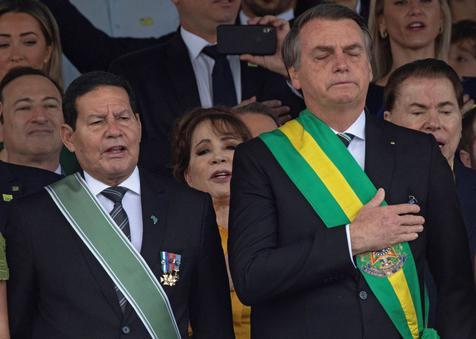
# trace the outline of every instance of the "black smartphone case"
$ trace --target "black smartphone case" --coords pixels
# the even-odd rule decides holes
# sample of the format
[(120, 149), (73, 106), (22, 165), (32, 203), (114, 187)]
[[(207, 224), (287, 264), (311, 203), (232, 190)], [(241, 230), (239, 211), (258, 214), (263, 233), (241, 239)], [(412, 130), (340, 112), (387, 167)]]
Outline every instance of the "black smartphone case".
[(221, 25), (217, 27), (217, 47), (218, 53), (236, 55), (242, 54), (265, 55), (273, 55), (276, 51), (276, 31), (273, 26), (255, 25)]

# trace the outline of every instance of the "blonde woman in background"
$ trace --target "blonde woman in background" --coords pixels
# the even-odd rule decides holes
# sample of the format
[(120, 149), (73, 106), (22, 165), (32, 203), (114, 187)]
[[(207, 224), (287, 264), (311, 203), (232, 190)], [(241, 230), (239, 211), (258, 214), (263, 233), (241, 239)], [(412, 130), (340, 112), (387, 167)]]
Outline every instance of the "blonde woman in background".
[(372, 69), (373, 67), (374, 80), (371, 84), (368, 92), (366, 106), (371, 114), (383, 116), (383, 90), (392, 72), (400, 66), (419, 59), (434, 58), (446, 61), (449, 49), (451, 33), (451, 14), (446, 0), (371, 0), (369, 19), (369, 28), (373, 42)]
[[(0, 3), (0, 81), (9, 70), (16, 67), (27, 66), (42, 70), (59, 84), (62, 85), (61, 67), (61, 46), (58, 26), (53, 16), (46, 6), (35, 0), (2, 0)], [(3, 142), (3, 138), (2, 125), (0, 120), (0, 142)], [(3, 150), (0, 153), (0, 160), (5, 160), (6, 156)], [(0, 148), (4, 148), (2, 143)]]

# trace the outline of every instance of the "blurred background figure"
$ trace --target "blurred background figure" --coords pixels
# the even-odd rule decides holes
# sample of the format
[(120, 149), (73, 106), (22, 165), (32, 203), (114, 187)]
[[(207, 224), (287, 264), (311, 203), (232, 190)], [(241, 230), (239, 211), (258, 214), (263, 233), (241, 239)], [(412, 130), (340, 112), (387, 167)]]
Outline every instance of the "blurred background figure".
[(58, 28), (55, 20), (47, 7), (37, 1), (2, 0), (0, 3), (0, 44), (2, 48), (0, 50), (0, 79), (12, 68), (22, 66), (28, 66), (42, 70), (59, 84), (62, 84), (61, 69), (61, 47)]
[[(170, 150), (171, 132), (176, 121), (186, 112), (196, 107), (209, 107), (220, 105), (231, 107), (251, 99), (261, 102), (276, 100), (280, 105), (276, 109), (285, 108), (284, 113), (289, 112), (296, 115), (303, 109), (303, 101), (292, 90), (283, 76), (243, 60), (237, 55), (228, 55), (217, 53), (216, 49), (217, 35), (217, 27), (222, 24), (232, 24), (236, 22), (240, 6), (240, 1), (217, 2), (212, 0), (204, 0), (199, 3), (192, 0), (174, 0), (180, 19), (180, 28), (166, 42), (147, 49), (128, 54), (114, 61), (109, 68), (112, 72), (123, 76), (136, 89), (140, 116), (143, 126), (140, 164), (147, 168), (160, 171), (170, 167)], [(288, 21), (272, 18), (272, 23), (275, 27), (278, 35), (287, 33)]]
[(476, 77), (476, 21), (472, 20), (464, 20), (453, 24), (451, 42), (448, 62), (458, 74), (461, 77)]
[(467, 19), (474, 20), (476, 17), (476, 2), (473, 0), (448, 0), (449, 5), (451, 10), (452, 20), (454, 23), (463, 20), (469, 20)]
[[(0, 46), (4, 46), (0, 50), (0, 81), (11, 68), (26, 66), (41, 70), (62, 88), (63, 80), (61, 66), (61, 46), (58, 27), (53, 16), (46, 6), (36, 0), (1, 0), (0, 5)], [(63, 147), (61, 155), (61, 162), (63, 170), (67, 173), (71, 173), (77, 170), (77, 163), (74, 156)], [(3, 149), (3, 128), (0, 123), (0, 149)], [(0, 160), (6, 161), (6, 150), (0, 150)]]
[(62, 171), (59, 161), (60, 152), (63, 145), (60, 136), (60, 127), (64, 122), (62, 107), (62, 91), (58, 84), (48, 77), (42, 71), (31, 68), (15, 68), (8, 73), (0, 83), (0, 118), (4, 126), (4, 144), (6, 151), (6, 162), (13, 164), (41, 168), (61, 175)]
[(423, 59), (406, 64), (397, 69), (389, 78), (385, 91), (385, 119), (397, 125), (416, 130), (433, 135), (438, 143), (441, 151), (454, 173), (461, 208), (469, 240), (472, 258), (476, 255), (476, 215), (474, 207), (476, 203), (476, 172), (463, 166), (455, 155), (461, 138), (462, 124), (463, 88), (455, 71), (443, 61), (434, 59)]
[(451, 16), (446, 0), (425, 1), (421, 0), (409, 0), (396, 2), (391, 0), (371, 0), (370, 6), (369, 27), (374, 45), (373, 50), (372, 66), (374, 75), (374, 79), (369, 88), (366, 105), (370, 113), (379, 116), (383, 116), (383, 89), (386, 85), (389, 77), (394, 70), (405, 64), (419, 59), (434, 58), (446, 60), (449, 48), (451, 27)]
[(464, 20), (453, 24), (451, 43), (448, 61), (458, 74), (462, 80), (464, 91), (472, 100), (473, 104), (476, 99), (476, 21), (472, 20)]
[[(225, 107), (213, 107), (205, 109), (201, 108), (190, 111), (179, 120), (173, 133), (172, 150), (172, 157), (173, 173), (176, 179), (198, 190), (209, 193), (211, 195), (225, 255), (227, 258), (228, 219), (230, 191), (230, 182), (232, 175), (232, 164), (234, 152), (237, 145), (251, 138), (250, 134), (244, 123)], [(236, 339), (250, 338), (250, 308), (241, 304), (234, 290), (233, 284), (228, 272), (229, 278), (234, 328)]]
[(462, 131), (462, 135), (459, 146), (459, 155), (460, 159), (464, 166), (476, 170), (476, 107), (466, 113), (463, 118)]
[(241, 9), (239, 15), (239, 22), (242, 24), (246, 24), (250, 18), (258, 16), (272, 15), (289, 21), (294, 18), (294, 6), (297, 0), (242, 0), (241, 5)]
[(73, 0), (42, 0), (49, 8), (55, 17), (60, 28), (62, 45), (65, 56), (63, 66), (63, 74), (67, 85), (82, 72), (97, 70), (107, 70), (112, 61), (122, 55), (132, 51), (148, 47), (160, 42), (158, 38), (176, 30), (179, 24), (178, 14), (172, 1), (138, 0), (132, 2), (127, 0), (99, 0), (95, 1)]
[(247, 104), (248, 105), (240, 106), (236, 107), (233, 111), (241, 120), (246, 126), (250, 132), (253, 138), (257, 136), (262, 133), (271, 131), (277, 128), (281, 125), (272, 109), (265, 105), (258, 102)]
[[(52, 15), (46, 7), (37, 1), (1, 0), (0, 6), (0, 81), (9, 70), (15, 67), (28, 66), (45, 71), (50, 76), (58, 83), (62, 85), (61, 68), (61, 47), (58, 28)], [(3, 133), (2, 124), (0, 123), (0, 160), (5, 158), (5, 151), (1, 151), (3, 147)]]
[(342, 5), (347, 7), (353, 10), (363, 17), (367, 22), (369, 11), (369, 0), (297, 0), (295, 8), (295, 16), (298, 16), (308, 9), (319, 4), (324, 3), (334, 3)]

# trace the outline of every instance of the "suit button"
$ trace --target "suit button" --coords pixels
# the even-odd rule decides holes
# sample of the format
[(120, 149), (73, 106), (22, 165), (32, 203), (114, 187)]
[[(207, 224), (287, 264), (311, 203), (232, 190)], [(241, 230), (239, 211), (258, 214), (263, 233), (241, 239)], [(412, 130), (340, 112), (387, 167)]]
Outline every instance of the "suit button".
[(131, 330), (130, 329), (128, 326), (123, 326), (121, 329), (122, 333), (125, 335), (129, 334)]
[(359, 294), (359, 298), (362, 300), (366, 300), (368, 296), (367, 292), (365, 291), (360, 291)]

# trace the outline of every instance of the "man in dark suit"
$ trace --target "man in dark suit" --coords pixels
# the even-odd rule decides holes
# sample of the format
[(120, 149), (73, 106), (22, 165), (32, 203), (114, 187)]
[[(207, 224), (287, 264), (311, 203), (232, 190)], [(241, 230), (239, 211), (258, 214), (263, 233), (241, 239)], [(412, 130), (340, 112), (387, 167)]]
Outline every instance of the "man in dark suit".
[[(232, 0), (227, 2), (183, 0), (175, 1), (180, 18), (181, 27), (167, 42), (145, 50), (125, 56), (113, 62), (110, 69), (115, 73), (122, 75), (130, 82), (138, 95), (139, 112), (143, 123), (143, 134), (141, 150), (141, 163), (148, 167), (159, 168), (168, 165), (170, 156), (170, 145), (169, 136), (176, 119), (192, 108), (200, 106), (207, 107), (225, 102), (217, 101), (218, 93), (213, 93), (212, 72), (215, 62), (213, 58), (205, 54), (203, 49), (207, 46), (216, 44), (217, 39), (216, 30), (219, 24), (234, 24), (240, 5), (240, 0)], [(232, 77), (227, 85), (234, 89), (226, 91), (233, 96), (235, 104), (255, 96), (258, 101), (277, 99), (291, 108), (291, 113), (297, 114), (302, 108), (302, 100), (293, 93), (282, 76), (251, 64), (239, 60), (239, 56), (230, 56), (226, 58)]]
[[(438, 288), (436, 329), (442, 338), (474, 338), (476, 334), (476, 300), (464, 228), (450, 169), (432, 137), (372, 119), (364, 113), (365, 98), (372, 73), (369, 60), (370, 38), (365, 23), (352, 11), (339, 5), (322, 5), (309, 10), (297, 20), (283, 45), (283, 57), (294, 87), (302, 89), (308, 110), (278, 130), (239, 146), (235, 153), (231, 193), (229, 253), (230, 267), (237, 294), (244, 303), (252, 306), (251, 333), (255, 338), (392, 338), (430, 336), (436, 334), (425, 323), (423, 266), (428, 261)], [(278, 141), (287, 148), (274, 148)], [(365, 187), (371, 187), (364, 195)]]
[(32, 167), (11, 164), (0, 161), (0, 233), (4, 234), (8, 210), (8, 208), (12, 201), (24, 196), (34, 193), (40, 190), (45, 186), (59, 180), (62, 176), (53, 172)]
[[(181, 186), (168, 179), (137, 168), (141, 124), (135, 110), (134, 97), (128, 84), (113, 74), (102, 72), (84, 74), (72, 83), (65, 94), (64, 107), (66, 124), (62, 126), (62, 137), (69, 150), (75, 152), (83, 172), (59, 181), (44, 191), (20, 200), (12, 206), (7, 225), (8, 253), (10, 272), (8, 291), (10, 326), (13, 338), (112, 338), (179, 337), (187, 337), (189, 324), (196, 338), (232, 338), (233, 334), (225, 264), (210, 199), (205, 195)], [(146, 286), (153, 286), (152, 293), (140, 296)], [(148, 279), (129, 280), (143, 272)], [(98, 212), (101, 217), (84, 221)], [(61, 192), (69, 192), (68, 199), (62, 198)], [(165, 326), (154, 326), (158, 321)], [(165, 328), (173, 332), (163, 333)], [(133, 258), (132, 265), (127, 264)]]

